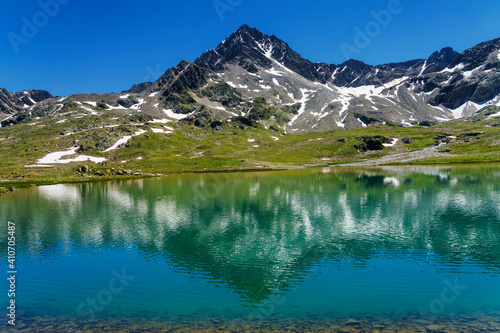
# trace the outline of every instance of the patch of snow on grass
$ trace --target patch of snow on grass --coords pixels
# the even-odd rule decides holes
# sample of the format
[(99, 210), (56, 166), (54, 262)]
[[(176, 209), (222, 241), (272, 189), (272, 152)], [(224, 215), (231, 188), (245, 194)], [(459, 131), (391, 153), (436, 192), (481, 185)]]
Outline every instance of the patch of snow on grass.
[(163, 129), (152, 128), (151, 131), (154, 133), (159, 133), (170, 134), (173, 132), (171, 131), (166, 131)]
[(399, 140), (398, 138), (394, 138), (390, 144), (384, 143), (383, 146), (386, 147), (391, 147), (395, 146), (395, 145)]
[(139, 110), (139, 107), (144, 104), (145, 104), (145, 100), (143, 98), (139, 98), (139, 103), (134, 105), (130, 107), (130, 109), (137, 110)]
[(167, 119), (153, 119), (153, 121), (151, 122), (156, 123), (164, 123), (162, 124), (167, 123), (171, 121)]
[(107, 159), (103, 158), (95, 157), (83, 155), (78, 155), (77, 157), (70, 159), (62, 159), (63, 157), (68, 156), (75, 155), (79, 147), (73, 147), (67, 151), (50, 153), (37, 161), (37, 164), (67, 164), (73, 162), (81, 162), (90, 161), (96, 163), (104, 162)]
[(500, 112), (493, 114), (489, 116), (488, 116), (487, 120), (488, 118), (488, 120), (493, 119), (497, 117), (500, 117)]
[(28, 168), (52, 168), (55, 166), (51, 165), (43, 165), (39, 164), (41, 165), (26, 165), (23, 167)]
[(189, 114), (178, 114), (173, 112), (173, 110), (169, 109), (163, 109), (164, 113), (169, 117), (174, 119), (179, 120), (183, 119), (193, 114), (194, 114), (194, 112)]
[(118, 106), (108, 106), (108, 110), (122, 110), (127, 109), (121, 105)]
[(149, 97), (155, 97), (159, 92), (160, 91), (156, 92), (150, 93)]
[(446, 122), (452, 120), (450, 119), (440, 117), (434, 116), (435, 119), (439, 121)]
[(130, 136), (125, 136), (124, 138), (120, 139), (111, 147), (105, 150), (104, 152), (108, 152), (116, 149), (121, 145), (126, 144), (133, 136), (137, 136), (146, 133), (146, 131), (144, 130), (139, 130), (139, 131)]

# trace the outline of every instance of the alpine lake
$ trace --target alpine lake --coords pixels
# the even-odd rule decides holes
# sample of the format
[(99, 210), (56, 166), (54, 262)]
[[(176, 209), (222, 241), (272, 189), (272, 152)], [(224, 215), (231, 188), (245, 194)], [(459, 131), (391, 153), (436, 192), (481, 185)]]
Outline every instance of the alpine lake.
[[(330, 168), (299, 169), (283, 171), (170, 175), (159, 179), (39, 186), (0, 197), (0, 230), (4, 269), (7, 275), (8, 222), (15, 224), (16, 326), (5, 325), (0, 330), (7, 332), (169, 332), (173, 331), (238, 332), (500, 332), (500, 167), (416, 167)], [(7, 319), (9, 280), (4, 278), (0, 284), (3, 322)]]

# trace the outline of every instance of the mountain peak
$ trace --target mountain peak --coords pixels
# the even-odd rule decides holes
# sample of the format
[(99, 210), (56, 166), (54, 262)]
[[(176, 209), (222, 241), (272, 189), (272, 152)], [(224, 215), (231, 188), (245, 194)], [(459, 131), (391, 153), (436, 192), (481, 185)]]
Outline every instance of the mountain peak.
[(445, 47), (440, 50), (433, 53), (426, 61), (422, 69), (421, 74), (426, 74), (441, 71), (449, 66), (460, 54), (450, 47)]
[(258, 67), (269, 69), (272, 68), (274, 62), (278, 63), (310, 80), (316, 81), (325, 81), (318, 72), (316, 66), (308, 60), (301, 57), (298, 53), (291, 49), (287, 43), (273, 35), (269, 36), (245, 24), (218, 45), (215, 49), (207, 51), (194, 62), (198, 64), (206, 66), (218, 71), (224, 70), (225, 66), (229, 64), (236, 63), (251, 72), (255, 72)]
[(243, 32), (247, 32), (253, 29), (257, 30), (256, 28), (252, 28), (248, 25), (247, 24), (243, 24), (236, 32), (236, 33), (241, 32), (239, 33)]
[[(495, 52), (500, 50), (500, 37), (499, 39), (495, 39), (481, 43), (466, 50), (461, 54), (456, 57), (449, 67), (452, 68), (462, 63), (464, 64), (464, 69), (468, 71), (475, 69), (489, 61), (489, 59)], [(493, 57), (492, 61), (496, 61), (498, 58), (496, 59)]]

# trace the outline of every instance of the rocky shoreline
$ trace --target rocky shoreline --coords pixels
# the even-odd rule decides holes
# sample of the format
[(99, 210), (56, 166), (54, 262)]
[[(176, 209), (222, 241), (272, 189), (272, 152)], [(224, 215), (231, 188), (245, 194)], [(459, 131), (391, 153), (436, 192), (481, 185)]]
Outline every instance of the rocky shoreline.
[(81, 318), (53, 318), (42, 316), (34, 316), (20, 315), (15, 327), (8, 328), (1, 332), (78, 332), (82, 333), (101, 332), (328, 332), (351, 333), (384, 333), (407, 332), (437, 332), (441, 333), (462, 332), (500, 332), (500, 312), (486, 314), (468, 315), (451, 315), (444, 317), (430, 317), (416, 316), (387, 318), (371, 317), (324, 319), (275, 319), (253, 320), (231, 319), (202, 318), (190, 319), (186, 318), (152, 319), (107, 319), (85, 320)]

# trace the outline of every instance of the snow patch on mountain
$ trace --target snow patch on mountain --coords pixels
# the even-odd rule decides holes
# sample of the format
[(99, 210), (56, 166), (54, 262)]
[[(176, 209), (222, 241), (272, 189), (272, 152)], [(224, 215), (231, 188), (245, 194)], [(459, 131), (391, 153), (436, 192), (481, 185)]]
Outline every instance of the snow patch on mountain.
[(273, 67), (270, 69), (266, 69), (265, 72), (276, 76), (282, 76), (286, 73), (277, 70)]
[(459, 107), (455, 109), (450, 110), (456, 119), (457, 117), (457, 119), (474, 112), (483, 107), (480, 105), (471, 101), (468, 101)]
[(451, 68), (446, 68), (441, 71), (440, 73), (453, 72), (461, 70), (466, 66), (462, 63), (461, 63), (459, 64), (454, 67), (450, 69)]
[(125, 144), (134, 136), (142, 135), (143, 134), (147, 132), (148, 131), (143, 130), (139, 130), (139, 131), (130, 136), (126, 136), (121, 139), (120, 139), (111, 147), (105, 150), (104, 152), (108, 152), (116, 149), (121, 145)]
[(45, 164), (43, 165), (52, 164), (67, 164), (73, 162), (80, 162), (91, 161), (95, 163), (99, 163), (107, 160), (104, 158), (95, 157), (83, 155), (79, 155), (74, 158), (63, 158), (65, 157), (75, 155), (79, 147), (74, 147), (66, 151), (63, 151), (51, 153), (42, 158), (37, 161), (37, 164)]
[(312, 90), (310, 90), (302, 88), (300, 90), (302, 95), (302, 99), (297, 102), (301, 103), (301, 107), (298, 111), (297, 115), (294, 116), (291, 120), (288, 125), (291, 127), (296, 120), (305, 112), (306, 108), (306, 103), (311, 99), (311, 95), (318, 91)]
[(360, 118), (356, 118), (357, 121), (361, 123), (363, 127), (367, 127), (367, 126)]
[(179, 120), (183, 119), (193, 114), (194, 114), (194, 112), (189, 114), (179, 114), (172, 111), (174, 110), (170, 109), (163, 109), (163, 112), (169, 117), (174, 119)]

